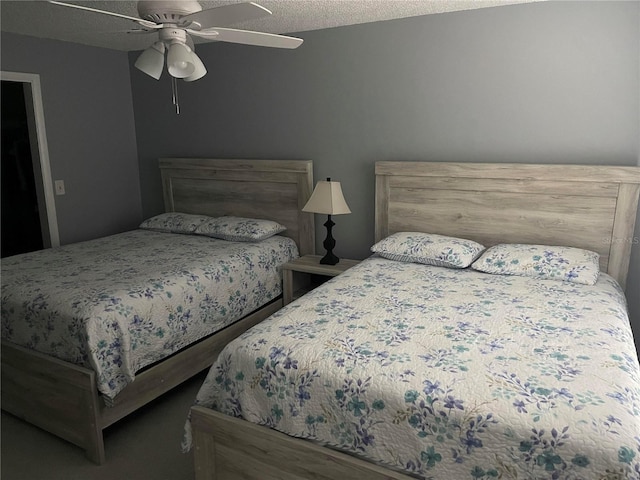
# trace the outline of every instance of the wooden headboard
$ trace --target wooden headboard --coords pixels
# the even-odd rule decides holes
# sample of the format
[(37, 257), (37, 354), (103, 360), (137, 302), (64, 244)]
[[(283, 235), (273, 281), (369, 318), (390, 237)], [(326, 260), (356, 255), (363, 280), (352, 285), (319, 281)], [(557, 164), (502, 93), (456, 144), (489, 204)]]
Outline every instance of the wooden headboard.
[(520, 243), (573, 246), (599, 252), (601, 270), (616, 278), (624, 288), (627, 275), (640, 189), (640, 168), (611, 166), (416, 162), (377, 162), (376, 167), (376, 198), (375, 241), (399, 231), (420, 231), (471, 239), (488, 247), (500, 243)]
[(164, 158), (159, 160), (163, 185), (165, 211), (170, 212), (174, 211), (215, 216), (230, 215), (275, 220), (288, 228), (282, 235), (294, 238), (302, 255), (315, 253), (315, 231), (313, 214), (302, 212), (303, 207), (310, 196), (313, 188), (312, 160), (245, 160), (174, 158)]

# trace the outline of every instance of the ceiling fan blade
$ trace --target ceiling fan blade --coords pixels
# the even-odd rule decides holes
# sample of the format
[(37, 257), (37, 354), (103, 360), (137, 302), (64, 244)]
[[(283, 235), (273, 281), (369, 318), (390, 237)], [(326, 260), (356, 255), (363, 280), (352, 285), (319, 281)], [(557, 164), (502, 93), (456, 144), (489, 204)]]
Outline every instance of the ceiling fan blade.
[(298, 47), (303, 43), (303, 39), (292, 37), (268, 33), (234, 29), (226, 28), (217, 28), (207, 31), (195, 31), (190, 33), (206, 39), (226, 42), (269, 47), (293, 49)]
[(117, 30), (99, 31), (95, 30), (87, 31), (82, 31), (74, 30), (67, 33), (74, 34), (72, 33), (81, 34), (112, 35), (120, 35), (125, 34), (129, 35), (130, 34), (134, 35), (158, 33), (156, 30), (140, 29), (129, 29), (125, 30)]
[(158, 33), (154, 30), (140, 29), (131, 29), (123, 32), (127, 34), (138, 35), (143, 34)]
[[(187, 15), (181, 18), (180, 25), (187, 26), (192, 29), (205, 29), (221, 25), (227, 25), (260, 18), (271, 15), (271, 11), (253, 2), (247, 2), (216, 7), (204, 10)], [(197, 28), (191, 22), (201, 25)]]
[(49, 0), (49, 3), (62, 6), (67, 7), (98, 13), (104, 14), (133, 21), (137, 23), (142, 26), (149, 28), (160, 28), (161, 26), (155, 23), (136, 17), (129, 16), (121, 14), (114, 12), (106, 11), (80, 5), (72, 4), (64, 2), (53, 0)]

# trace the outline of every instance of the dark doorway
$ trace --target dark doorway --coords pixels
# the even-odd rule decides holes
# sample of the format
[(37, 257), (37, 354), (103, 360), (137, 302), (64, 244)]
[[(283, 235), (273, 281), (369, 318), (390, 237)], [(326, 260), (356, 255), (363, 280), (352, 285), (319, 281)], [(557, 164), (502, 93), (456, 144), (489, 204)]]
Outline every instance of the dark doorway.
[(1, 110), (1, 254), (2, 258), (13, 255), (39, 250), (44, 248), (36, 186), (36, 182), (29, 130), (29, 118), (27, 112), (30, 85), (24, 83), (2, 80), (0, 98)]

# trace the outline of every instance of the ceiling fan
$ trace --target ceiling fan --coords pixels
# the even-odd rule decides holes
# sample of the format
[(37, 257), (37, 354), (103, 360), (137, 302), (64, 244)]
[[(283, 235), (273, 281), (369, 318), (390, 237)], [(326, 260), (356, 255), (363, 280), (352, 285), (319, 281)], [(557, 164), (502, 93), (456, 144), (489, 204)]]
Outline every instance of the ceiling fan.
[(139, 17), (135, 17), (65, 2), (48, 0), (53, 4), (117, 17), (134, 21), (140, 28), (131, 32), (151, 33), (158, 32), (158, 40), (145, 50), (135, 62), (135, 67), (158, 81), (164, 68), (165, 54), (168, 73), (174, 79), (182, 79), (189, 82), (202, 78), (208, 71), (194, 50), (193, 36), (212, 41), (219, 41), (269, 47), (293, 49), (301, 45), (304, 41), (299, 38), (260, 32), (220, 27), (222, 26), (260, 18), (271, 15), (271, 11), (253, 2), (225, 5), (207, 9), (203, 9), (199, 2), (194, 0), (140, 0), (137, 4)]

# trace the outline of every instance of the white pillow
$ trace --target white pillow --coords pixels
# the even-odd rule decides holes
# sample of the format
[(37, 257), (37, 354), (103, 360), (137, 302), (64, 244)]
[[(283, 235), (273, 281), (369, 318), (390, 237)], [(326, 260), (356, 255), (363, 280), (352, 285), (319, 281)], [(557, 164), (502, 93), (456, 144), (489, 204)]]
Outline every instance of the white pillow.
[(427, 233), (417, 232), (398, 232), (382, 240), (371, 247), (371, 251), (385, 258), (397, 261), (419, 263), (454, 268), (466, 268), (477, 258), (484, 249), (483, 245), (470, 240)]
[(479, 259), (473, 263), (472, 268), (479, 271), (495, 274), (525, 276), (543, 279), (551, 279), (590, 285), (595, 285), (599, 276), (599, 254), (591, 251), (572, 247), (522, 244), (499, 244), (487, 249)]
[(201, 215), (189, 214), (174, 212), (168, 212), (150, 218), (145, 220), (140, 224), (139, 228), (162, 232), (190, 234), (195, 232), (196, 228), (202, 223), (211, 217)]
[(262, 219), (257, 219), (229, 216), (212, 218), (204, 222), (198, 226), (195, 232), (197, 234), (232, 241), (244, 241), (246, 242), (263, 240), (286, 230), (286, 227), (274, 221)]

